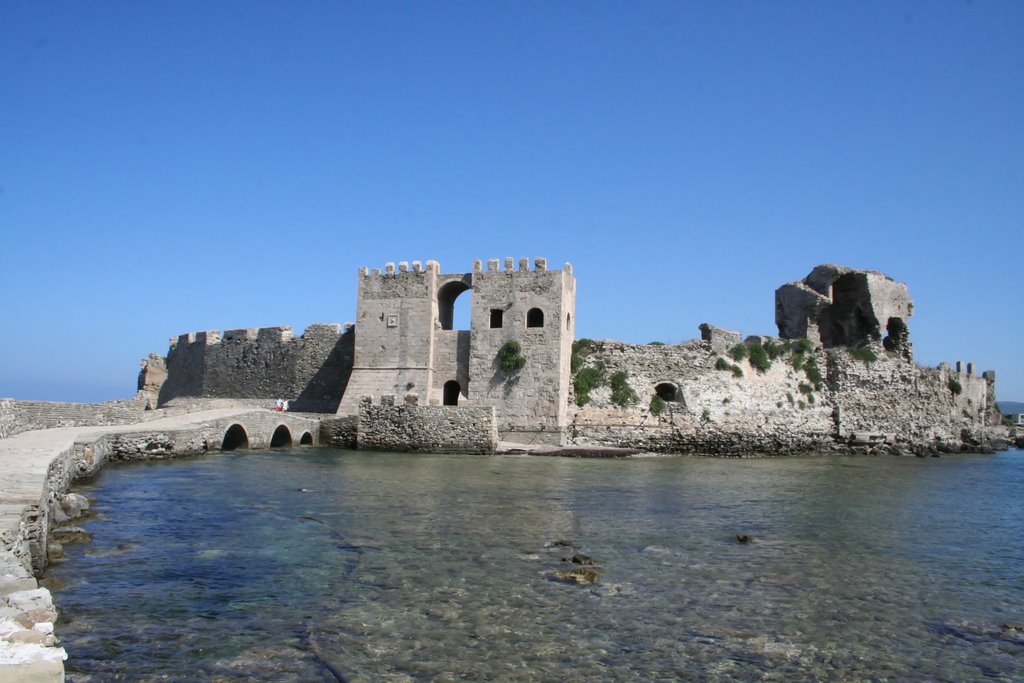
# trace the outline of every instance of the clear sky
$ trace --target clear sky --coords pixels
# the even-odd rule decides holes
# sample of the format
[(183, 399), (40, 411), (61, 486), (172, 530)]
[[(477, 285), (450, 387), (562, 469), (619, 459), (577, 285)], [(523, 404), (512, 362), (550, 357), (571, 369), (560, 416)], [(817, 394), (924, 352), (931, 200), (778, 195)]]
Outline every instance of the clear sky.
[(1024, 401), (1022, 255), (1024, 251), (1024, 1), (836, 2), (313, 2), (59, 2), (2, 0), (0, 9), (0, 397), (90, 401), (132, 396), (140, 357), (166, 351), (170, 335), (204, 329), (339, 322), (354, 318), (357, 268), (404, 260), (439, 260), (444, 272), (468, 272), (474, 258), (546, 256), (555, 267), (572, 261), (578, 283), (577, 336), (638, 342), (690, 340), (704, 321), (750, 334), (774, 334), (774, 289), (825, 262), (878, 270), (907, 283), (917, 306), (909, 323), (918, 363), (964, 360), (997, 372), (998, 398)]

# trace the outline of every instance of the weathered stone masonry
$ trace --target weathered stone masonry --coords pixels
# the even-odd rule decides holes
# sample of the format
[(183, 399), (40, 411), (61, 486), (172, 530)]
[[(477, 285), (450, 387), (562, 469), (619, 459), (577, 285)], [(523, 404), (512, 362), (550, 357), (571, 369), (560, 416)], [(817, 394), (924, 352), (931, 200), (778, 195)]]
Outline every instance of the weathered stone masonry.
[(419, 452), (492, 453), (497, 449), (498, 436), (494, 407), (421, 406), (406, 404), (396, 404), (394, 396), (383, 396), (378, 404), (373, 404), (371, 397), (364, 397), (359, 408), (357, 437), (359, 449), (399, 452)]
[[(575, 281), (569, 264), (562, 270), (548, 270), (545, 259), (475, 261), (470, 273), (445, 273), (435, 261), (389, 264), (382, 270), (359, 270), (356, 325), (341, 334), (338, 326), (312, 326), (301, 339), (292, 338), (290, 328), (192, 333), (173, 340), (160, 401), (206, 398), (299, 398), (293, 408), (339, 412), (327, 429), (330, 442), (344, 447), (360, 442), (357, 418), (362, 397), (394, 396), (399, 406), (493, 407), (500, 439), (519, 443), (629, 446), (651, 450), (715, 453), (772, 453), (859, 448), (865, 440), (901, 451), (983, 449), (993, 442), (994, 373), (977, 376), (971, 368), (923, 368), (914, 364), (907, 322), (914, 309), (906, 286), (881, 273), (825, 264), (776, 291), (776, 320), (780, 337), (748, 337), (746, 342), (805, 340), (822, 378), (810, 392), (807, 377), (781, 360), (761, 371), (744, 361), (735, 364), (740, 376), (720, 369), (731, 347), (743, 342), (739, 333), (703, 324), (700, 339), (676, 346), (642, 346), (603, 341), (591, 361), (625, 373), (640, 402), (625, 408), (611, 403), (608, 386), (595, 392), (591, 403), (579, 409), (573, 402), (570, 367), (575, 321)], [(453, 329), (455, 300), (472, 297), (468, 330)], [(651, 413), (648, 402), (659, 386), (671, 388), (666, 412)], [(522, 368), (503, 370), (499, 357), (514, 342)], [(878, 358), (871, 362), (856, 359), (846, 349), (859, 349)], [(160, 359), (149, 359), (153, 377), (160, 378)], [(139, 387), (157, 385), (145, 370)]]
[(334, 412), (345, 389), (351, 372), (354, 334), (350, 326), (343, 332), (339, 324), (316, 324), (309, 326), (301, 337), (295, 337), (290, 327), (249, 328), (220, 331), (214, 330), (184, 334), (172, 339), (167, 358), (167, 378), (159, 389), (160, 406), (177, 397), (234, 398), (284, 398), (292, 400), (291, 410), (314, 412)]
[[(503, 269), (499, 260), (475, 261), (471, 273), (443, 274), (437, 262), (386, 265), (385, 272), (360, 270), (353, 372), (338, 413), (356, 414), (361, 396), (395, 395), (402, 401), (423, 405), (453, 405), (495, 408), (502, 438), (552, 444), (564, 444), (569, 385), (569, 361), (574, 333), (575, 283), (569, 263), (563, 270), (548, 270), (545, 259), (535, 258), (532, 270), (528, 259), (505, 259)], [(518, 344), (526, 365), (510, 374), (499, 367), (498, 353), (508, 341)], [(453, 310), (459, 296), (471, 296), (470, 330), (454, 330)]]

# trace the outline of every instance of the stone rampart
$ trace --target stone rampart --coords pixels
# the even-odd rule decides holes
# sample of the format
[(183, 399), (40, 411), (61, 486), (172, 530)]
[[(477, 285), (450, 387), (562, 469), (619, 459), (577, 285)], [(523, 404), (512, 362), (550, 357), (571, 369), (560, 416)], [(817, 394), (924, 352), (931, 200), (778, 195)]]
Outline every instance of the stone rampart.
[(497, 425), (494, 407), (423, 406), (406, 404), (395, 405), (394, 396), (382, 396), (379, 404), (373, 404), (368, 397), (362, 400), (358, 409), (358, 449), (403, 452), (463, 453), (493, 453), (497, 447)]
[(21, 432), (62, 427), (123, 425), (132, 424), (144, 420), (146, 403), (143, 399), (125, 400), (94, 404), (0, 399), (0, 438), (4, 438)]
[(312, 412), (335, 412), (346, 387), (352, 368), (354, 335), (351, 325), (344, 330), (337, 324), (315, 324), (308, 326), (302, 336), (295, 337), (290, 327), (249, 328), (188, 333), (172, 339), (167, 358), (167, 377), (159, 391), (159, 405), (164, 405), (176, 398), (290, 399), (292, 410)]
[[(985, 451), (994, 425), (992, 376), (954, 371), (945, 365), (935, 369), (915, 365), (898, 352), (885, 352), (880, 343), (870, 348), (876, 360), (864, 361), (865, 351), (806, 349), (774, 338), (749, 338), (745, 348), (773, 346), (777, 356), (757, 370), (749, 357), (738, 360), (708, 340), (668, 346), (627, 344), (613, 341), (588, 342), (582, 366), (600, 370), (603, 379), (587, 389), (589, 400), (571, 414), (570, 443), (628, 447), (654, 451), (731, 455), (769, 455), (801, 452), (887, 450), (894, 452)], [(636, 397), (624, 401), (625, 390), (615, 390), (608, 378), (617, 373)]]
[(936, 368), (926, 368), (906, 361), (900, 356), (878, 352), (876, 361), (866, 362), (853, 358), (847, 351), (838, 349), (827, 356), (827, 374), (835, 416), (836, 437), (842, 441), (856, 440), (856, 435), (866, 433), (882, 434), (892, 441), (921, 446), (932, 445), (936, 450), (959, 451), (965, 446), (980, 446), (985, 428), (1000, 424), (991, 416), (992, 388), (985, 378), (965, 371), (957, 372), (945, 363)]

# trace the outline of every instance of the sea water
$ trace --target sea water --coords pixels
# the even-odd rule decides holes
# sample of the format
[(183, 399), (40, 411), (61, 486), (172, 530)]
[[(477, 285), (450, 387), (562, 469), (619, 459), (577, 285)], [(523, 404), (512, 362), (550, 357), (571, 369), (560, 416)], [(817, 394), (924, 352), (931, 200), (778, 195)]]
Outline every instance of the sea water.
[[(498, 456), (389, 454), (316, 449), (273, 450), (107, 467), (94, 482), (75, 488), (92, 499), (95, 516), (84, 523), (94, 540), (66, 548), (66, 560), (47, 571), (61, 615), (56, 632), (71, 656), (66, 664), (69, 681), (146, 680), (358, 681), (907, 680), (947, 681), (1024, 680), (1024, 452), (932, 458), (823, 456), (746, 460), (669, 457), (601, 460)], [(594, 584), (565, 581), (558, 572), (593, 567), (599, 574)]]

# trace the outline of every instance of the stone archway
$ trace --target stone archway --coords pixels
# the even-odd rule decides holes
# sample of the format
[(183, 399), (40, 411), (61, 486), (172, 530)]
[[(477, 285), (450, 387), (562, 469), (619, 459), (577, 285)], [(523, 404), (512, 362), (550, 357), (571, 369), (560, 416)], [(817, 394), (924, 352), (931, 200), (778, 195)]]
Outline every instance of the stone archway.
[(245, 429), (242, 425), (236, 423), (231, 425), (226, 431), (223, 438), (221, 448), (222, 451), (230, 451), (238, 449), (247, 449), (249, 446), (249, 441), (247, 433)]
[(271, 448), (284, 447), (290, 447), (292, 444), (292, 437), (290, 431), (286, 425), (282, 424), (277, 427), (274, 432), (271, 439), (270, 446)]
[(450, 380), (444, 384), (443, 391), (443, 405), (450, 406), (457, 406), (458, 404), (461, 388), (460, 383), (454, 380)]
[[(438, 320), (442, 330), (456, 330), (457, 317), (460, 324), (465, 325), (465, 329), (469, 329), (469, 315), (471, 311), (472, 289), (464, 282), (460, 280), (449, 282), (441, 286), (437, 291), (438, 313)], [(467, 310), (461, 315), (456, 314), (456, 300), (460, 301), (458, 307), (461, 312), (464, 306)], [(470, 292), (469, 296), (461, 297), (466, 291)]]
[(303, 433), (300, 439), (300, 445), (313, 445), (313, 438), (311, 433), (307, 431)]
[(655, 392), (664, 402), (676, 402), (678, 395), (678, 387), (674, 384), (670, 382), (663, 382), (655, 385)]

